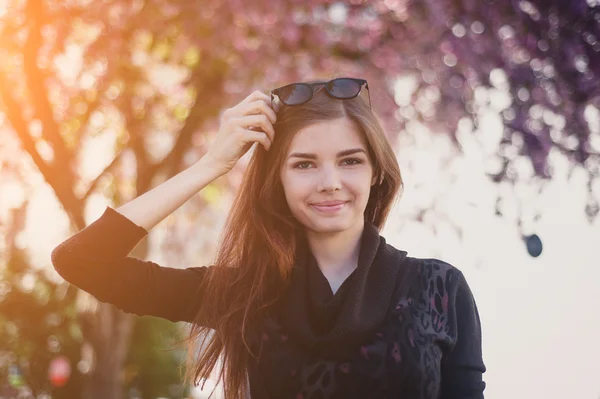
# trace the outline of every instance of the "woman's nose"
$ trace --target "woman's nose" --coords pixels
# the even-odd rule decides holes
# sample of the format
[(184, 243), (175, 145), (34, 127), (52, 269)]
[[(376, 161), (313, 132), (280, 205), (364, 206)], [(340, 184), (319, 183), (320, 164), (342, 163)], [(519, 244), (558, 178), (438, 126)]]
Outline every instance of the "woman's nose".
[(342, 184), (341, 181), (341, 177), (339, 173), (335, 167), (326, 167), (321, 168), (319, 175), (319, 191), (333, 191), (341, 189)]

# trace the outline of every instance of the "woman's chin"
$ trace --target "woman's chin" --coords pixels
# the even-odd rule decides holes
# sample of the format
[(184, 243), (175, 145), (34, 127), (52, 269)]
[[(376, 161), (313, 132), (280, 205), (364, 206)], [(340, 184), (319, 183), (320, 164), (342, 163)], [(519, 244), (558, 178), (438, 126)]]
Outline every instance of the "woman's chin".
[(339, 233), (351, 229), (354, 224), (352, 221), (347, 218), (316, 218), (311, 221), (309, 229), (315, 233), (322, 234), (326, 234)]

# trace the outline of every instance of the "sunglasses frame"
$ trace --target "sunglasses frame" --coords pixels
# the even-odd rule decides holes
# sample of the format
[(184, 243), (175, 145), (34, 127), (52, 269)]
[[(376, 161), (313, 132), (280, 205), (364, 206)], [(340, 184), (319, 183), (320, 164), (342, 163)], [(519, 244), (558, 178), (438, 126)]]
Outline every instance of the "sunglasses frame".
[[(332, 97), (336, 99), (345, 100), (353, 99), (359, 96), (362, 91), (363, 85), (365, 85), (368, 94), (369, 102), (369, 106), (371, 109), (371, 104), (369, 88), (368, 83), (365, 79), (361, 79), (348, 77), (339, 77), (341, 78), (336, 78), (329, 81), (324, 81), (309, 83), (292, 83), (275, 89), (271, 91), (271, 103), (273, 104), (274, 97), (276, 94), (282, 104), (284, 104), (287, 106), (292, 106), (301, 105), (306, 103), (312, 99), (315, 93), (315, 88), (317, 87), (324, 86), (328, 94)], [(296, 85), (306, 86), (310, 88), (311, 92), (310, 97), (305, 101), (301, 103), (295, 104), (288, 104), (283, 101), (279, 95), (281, 91), (291, 86), (295, 86)], [(327, 86), (331, 83), (337, 80), (350, 80), (354, 81), (359, 84), (359, 90), (355, 96), (349, 97), (338, 97), (332, 94), (329, 90)]]

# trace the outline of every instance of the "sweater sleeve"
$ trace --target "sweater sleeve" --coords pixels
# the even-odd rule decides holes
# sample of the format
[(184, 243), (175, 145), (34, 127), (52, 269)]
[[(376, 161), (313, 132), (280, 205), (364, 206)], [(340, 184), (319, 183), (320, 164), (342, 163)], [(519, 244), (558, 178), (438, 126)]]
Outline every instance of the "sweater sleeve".
[(197, 305), (201, 299), (198, 290), (202, 281), (210, 267), (196, 267), (181, 269), (160, 266), (153, 262), (127, 256), (148, 233), (145, 229), (137, 225), (108, 206), (102, 216), (94, 222), (59, 245), (52, 252), (51, 259), (56, 270), (65, 280), (96, 297), (99, 301), (112, 304), (122, 311), (142, 316), (149, 315), (163, 318), (173, 321), (195, 321)]
[(484, 399), (483, 392), (486, 385), (481, 376), (486, 370), (483, 360), (482, 353), (481, 325), (478, 310), (472, 293), (462, 273), (457, 270), (457, 288), (454, 303), (449, 305), (449, 321), (452, 333), (456, 338), (454, 342), (443, 355), (441, 365), (442, 379), (441, 399)]

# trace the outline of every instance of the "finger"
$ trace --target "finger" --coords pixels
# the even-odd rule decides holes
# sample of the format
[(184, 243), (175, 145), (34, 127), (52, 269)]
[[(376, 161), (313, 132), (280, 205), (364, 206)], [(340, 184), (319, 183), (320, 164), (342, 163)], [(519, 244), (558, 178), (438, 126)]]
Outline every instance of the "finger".
[(272, 143), (268, 136), (268, 135), (263, 132), (259, 132), (247, 129), (245, 129), (245, 134), (248, 140), (259, 143), (268, 151), (270, 148)]
[(258, 127), (262, 129), (262, 131), (268, 135), (270, 140), (274, 140), (275, 132), (273, 126), (265, 115), (261, 114), (257, 115), (249, 115), (239, 118), (237, 122), (242, 128)]
[(256, 115), (248, 115), (240, 117), (234, 118), (231, 122), (236, 125), (244, 129), (247, 129), (255, 131), (261, 131), (267, 134), (272, 141), (275, 135), (274, 127), (273, 126), (265, 115), (261, 114)]
[(270, 122), (273, 124), (276, 122), (277, 117), (275, 111), (265, 102), (261, 100), (252, 102), (246, 105), (244, 111), (244, 115), (252, 115), (261, 113), (267, 116)]
[(255, 90), (243, 100), (239, 103), (242, 104), (247, 104), (253, 101), (260, 100), (266, 101), (264, 102), (270, 101), (270, 96), (258, 90)]

